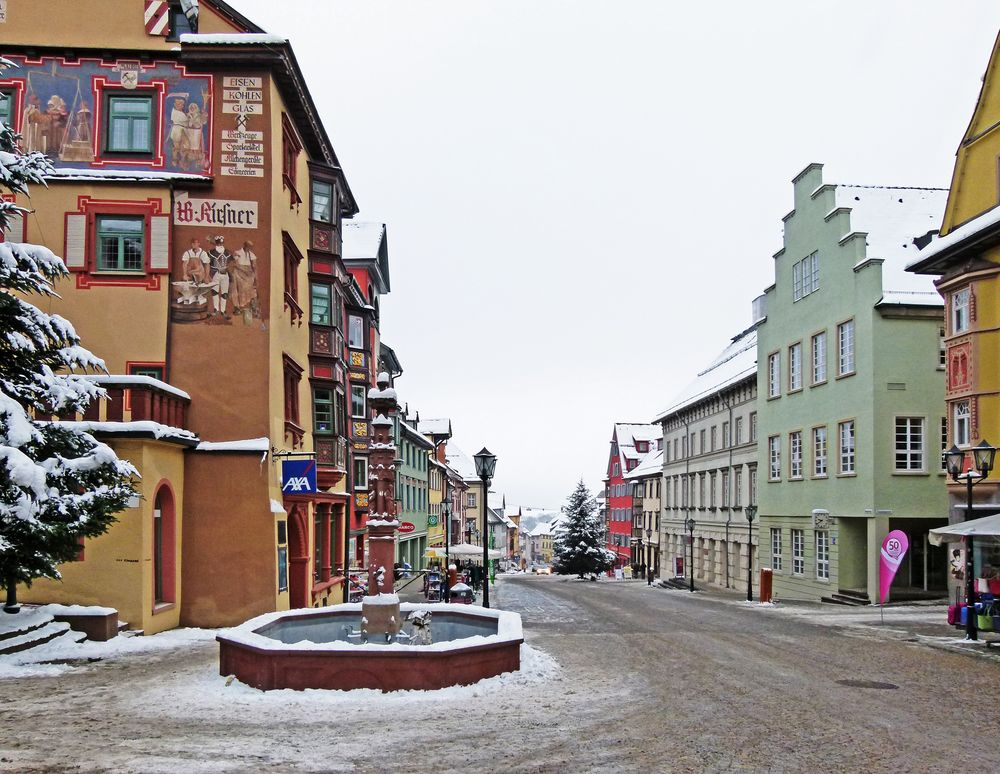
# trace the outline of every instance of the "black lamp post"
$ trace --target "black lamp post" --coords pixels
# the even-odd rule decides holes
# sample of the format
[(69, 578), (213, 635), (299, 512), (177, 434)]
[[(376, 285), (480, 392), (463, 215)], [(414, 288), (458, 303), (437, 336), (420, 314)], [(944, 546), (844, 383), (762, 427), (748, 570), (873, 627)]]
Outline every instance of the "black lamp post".
[(450, 494), (446, 485), (445, 497), (442, 503), (442, 516), (444, 521), (445, 535), (445, 551), (446, 555), (445, 559), (443, 597), (445, 603), (450, 602), (450, 553), (451, 509)]
[(489, 559), (488, 555), (489, 547), (489, 541), (485, 538), (488, 533), (487, 504), (489, 485), (495, 470), (497, 458), (484, 447), (480, 452), (474, 455), (475, 464), (477, 475), (483, 483), (482, 497), (483, 570), (483, 607), (489, 608)]
[(752, 586), (753, 560), (752, 531), (752, 524), (757, 513), (757, 506), (751, 504), (746, 506), (744, 510), (748, 523), (748, 578), (747, 599), (748, 603), (753, 601)]
[(693, 537), (696, 523), (693, 517), (689, 517), (685, 523), (686, 528), (689, 533), (690, 569), (690, 586), (689, 588), (690, 592), (694, 592), (694, 569), (693, 565), (694, 549)]
[[(971, 520), (973, 512), (973, 486), (987, 478), (992, 470), (997, 449), (984, 440), (971, 450), (973, 454), (973, 467), (964, 472), (967, 451), (954, 446), (943, 454), (949, 474), (955, 483), (964, 479), (966, 485), (967, 503), (966, 520)], [(975, 612), (975, 588), (973, 539), (971, 535), (966, 535), (966, 546), (965, 576), (966, 584), (966, 629), (967, 639), (974, 641), (978, 639)]]

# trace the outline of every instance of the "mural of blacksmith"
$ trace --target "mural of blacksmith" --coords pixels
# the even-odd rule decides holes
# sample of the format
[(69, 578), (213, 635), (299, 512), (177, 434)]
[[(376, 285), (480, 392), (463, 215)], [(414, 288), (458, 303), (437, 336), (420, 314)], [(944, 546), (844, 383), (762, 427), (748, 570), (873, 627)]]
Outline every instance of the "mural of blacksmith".
[(171, 308), (171, 317), (176, 322), (204, 322), (217, 325), (228, 325), (238, 320), (248, 327), (261, 318), (257, 274), (258, 259), (252, 241), (244, 239), (236, 250), (230, 252), (223, 234), (208, 235), (204, 241), (212, 246), (207, 250), (203, 248), (201, 237), (192, 236), (178, 262), (179, 278), (172, 283), (175, 293)]

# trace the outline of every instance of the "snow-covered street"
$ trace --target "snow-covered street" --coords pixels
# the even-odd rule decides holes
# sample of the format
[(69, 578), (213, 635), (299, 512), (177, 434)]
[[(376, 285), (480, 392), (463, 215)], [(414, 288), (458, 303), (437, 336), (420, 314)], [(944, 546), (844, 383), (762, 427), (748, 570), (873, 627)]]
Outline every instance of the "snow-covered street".
[[(0, 769), (21, 772), (64, 771), (220, 772), (239, 771), (533, 771), (938, 770), (948, 766), (982, 767), (961, 742), (969, 716), (946, 700), (960, 680), (975, 695), (987, 695), (999, 676), (996, 662), (939, 650), (865, 625), (876, 612), (834, 613), (816, 621), (808, 610), (751, 608), (719, 595), (666, 591), (640, 583), (584, 582), (558, 577), (504, 576), (496, 587), (501, 606), (523, 612), (526, 638), (522, 671), (473, 686), (422, 693), (259, 692), (218, 675), (214, 632), (191, 630), (77, 646), (52, 646), (45, 658), (74, 660), (69, 664), (17, 666), (17, 655), (0, 660), (0, 716), (6, 730), (0, 748)], [(863, 688), (840, 681), (891, 682), (895, 690)]]

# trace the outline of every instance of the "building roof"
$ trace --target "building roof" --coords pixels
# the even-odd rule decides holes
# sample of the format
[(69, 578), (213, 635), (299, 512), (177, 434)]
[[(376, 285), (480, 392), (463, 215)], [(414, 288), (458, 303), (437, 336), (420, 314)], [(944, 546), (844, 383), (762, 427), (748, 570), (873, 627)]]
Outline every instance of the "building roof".
[(419, 420), (417, 427), (422, 434), (429, 436), (442, 436), (450, 438), (452, 434), (450, 419), (443, 418), (437, 419), (427, 419)]
[(343, 222), (343, 259), (346, 267), (364, 265), (372, 275), (379, 293), (384, 294), (390, 292), (390, 284), (386, 227), (384, 223), (362, 222)]
[(434, 443), (411, 426), (405, 421), (401, 421), (400, 425), (403, 432), (418, 445), (430, 449), (434, 448)]
[(1000, 240), (1000, 205), (984, 212), (955, 229), (940, 239), (936, 239), (919, 253), (916, 259), (910, 261), (906, 268), (911, 272), (938, 274), (943, 272), (949, 259), (967, 249), (983, 248), (991, 246)]
[(638, 452), (635, 447), (635, 441), (641, 441), (654, 442), (662, 438), (662, 428), (655, 424), (643, 424), (615, 423), (615, 437), (618, 443), (619, 455), (624, 459), (637, 461), (647, 452)]
[(866, 186), (837, 184), (834, 189), (837, 208), (850, 208), (850, 233), (861, 232), (866, 234), (866, 259), (883, 259), (882, 272), (882, 285), (885, 303), (904, 303), (912, 305), (941, 305), (942, 301), (930, 278), (906, 272), (907, 265), (918, 258), (919, 251), (913, 240), (939, 230), (949, 192), (945, 189)]
[(479, 482), (474, 461), (460, 448), (450, 439), (446, 446), (446, 461), (461, 477), (464, 481), (472, 481)]
[(644, 478), (653, 475), (658, 475), (662, 474), (663, 468), (663, 450), (653, 449), (643, 457), (638, 466), (623, 476), (627, 479), (635, 479)]
[(725, 349), (679, 393), (667, 407), (657, 414), (653, 421), (660, 422), (672, 415), (748, 378), (756, 379), (757, 361), (756, 345), (757, 341), (757, 330), (755, 326), (737, 335)]

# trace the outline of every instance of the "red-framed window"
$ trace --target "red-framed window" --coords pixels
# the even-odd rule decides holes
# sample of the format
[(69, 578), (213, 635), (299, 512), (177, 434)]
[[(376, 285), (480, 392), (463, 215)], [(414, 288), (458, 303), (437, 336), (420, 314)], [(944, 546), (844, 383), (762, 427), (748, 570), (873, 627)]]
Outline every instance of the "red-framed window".
[(68, 269), (77, 275), (77, 288), (87, 288), (94, 285), (131, 285), (157, 291), (160, 286), (160, 275), (170, 272), (170, 216), (163, 213), (163, 202), (156, 198), (140, 201), (106, 200), (80, 196), (76, 212), (65, 212), (65, 239), (63, 255)]
[[(27, 241), (27, 226), (25, 218), (22, 213), (16, 214), (8, 214), (7, 218), (8, 226), (8, 230), (0, 229), (0, 242), (10, 241), (15, 242), (23, 242)], [(11, 202), (16, 202), (16, 197), (12, 194), (0, 194), (0, 201)]]
[(303, 146), (293, 125), (286, 114), (282, 114), (282, 178), (283, 186), (289, 190), (290, 198), (290, 207), (294, 208), (303, 200), (297, 191), (297, 161)]
[(285, 434), (289, 436), (293, 447), (301, 445), (306, 431), (300, 426), (300, 418), (299, 393), (303, 368), (286, 354), (283, 354), (284, 416)]
[(295, 323), (302, 324), (303, 311), (298, 301), (298, 280), (299, 268), (304, 257), (295, 244), (291, 236), (286, 232), (282, 232), (283, 250), (284, 284), (284, 296), (285, 306), (289, 309), (291, 321)]

